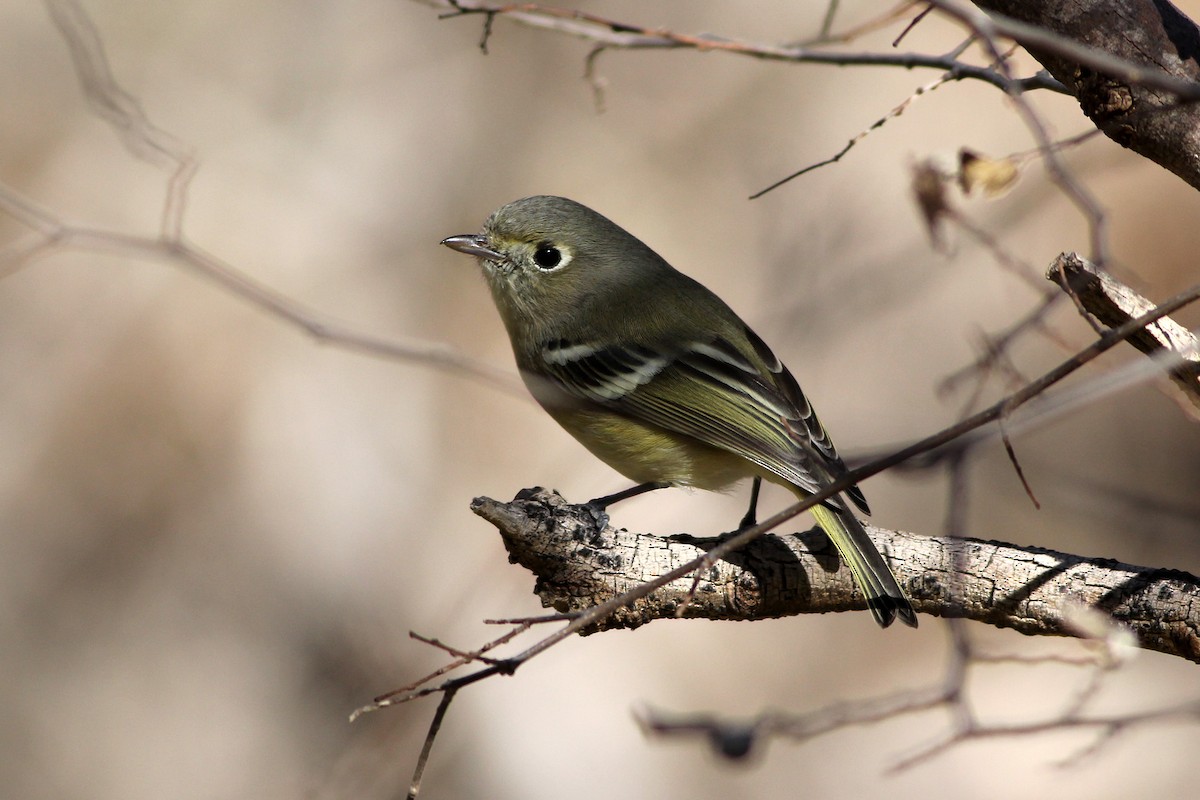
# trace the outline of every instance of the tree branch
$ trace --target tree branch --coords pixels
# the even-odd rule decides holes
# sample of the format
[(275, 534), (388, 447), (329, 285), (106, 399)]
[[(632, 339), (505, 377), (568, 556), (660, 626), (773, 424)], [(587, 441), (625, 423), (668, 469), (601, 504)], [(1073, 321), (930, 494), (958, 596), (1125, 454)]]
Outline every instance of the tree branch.
[[(691, 34), (639, 25), (572, 9), (554, 7), (537, 3), (499, 3), (459, 0), (418, 0), (427, 5), (448, 10), (442, 17), (481, 15), (488, 21), (500, 16), (529, 27), (556, 32), (591, 42), (600, 49), (671, 49), (729, 53), (763, 60), (848, 66), (897, 67), (907, 69), (930, 68), (944, 71), (951, 80), (979, 80), (1007, 90), (1015, 88), (1021, 91), (1044, 89), (1066, 94), (1065, 87), (1045, 73), (1011, 81), (992, 68), (969, 63), (958, 58), (959, 53), (939, 55), (911, 52), (848, 52), (823, 49), (824, 41), (815, 43), (775, 43), (750, 41), (704, 33)], [(492, 29), (486, 26), (481, 44), (485, 48)]]
[[(918, 611), (942, 617), (961, 617), (1034, 635), (1076, 636), (1068, 618), (1074, 605), (1096, 606), (1133, 630), (1141, 647), (1200, 662), (1200, 579), (1180, 571), (1140, 567), (1104, 559), (967, 538), (925, 536), (867, 526)], [(512, 561), (529, 569), (537, 579), (535, 590), (544, 605), (562, 612), (579, 611), (601, 603), (703, 555), (702, 542), (673, 540), (612, 528), (585, 505), (570, 505), (557, 493), (538, 488), (522, 491), (510, 504), (477, 497), (471, 510), (499, 528)], [(703, 570), (698, 581), (680, 578), (595, 624), (585, 632), (638, 627), (654, 620), (679, 617), (748, 620), (812, 613), (866, 609), (866, 603), (826, 537), (816, 530), (792, 536), (765, 536)]]
[[(1098, 267), (1073, 253), (1060, 256), (1051, 266), (1047, 277), (1075, 297), (1085, 311), (1105, 327), (1110, 329), (1121, 325), (1153, 308), (1154, 304)], [(1152, 357), (1167, 356), (1180, 363), (1168, 373), (1191, 405), (1193, 414), (1200, 410), (1200, 346), (1195, 335), (1169, 317), (1164, 317), (1129, 337), (1128, 342), (1138, 350)]]

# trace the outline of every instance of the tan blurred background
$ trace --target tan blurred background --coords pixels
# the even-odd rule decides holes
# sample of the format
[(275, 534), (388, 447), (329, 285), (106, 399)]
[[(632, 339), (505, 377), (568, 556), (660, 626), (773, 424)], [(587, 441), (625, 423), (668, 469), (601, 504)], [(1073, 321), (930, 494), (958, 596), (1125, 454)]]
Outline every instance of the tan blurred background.
[[(625, 485), (524, 399), (425, 365), (383, 361), (317, 343), (272, 316), (161, 260), (62, 251), (0, 281), (0, 792), (10, 798), (400, 797), (436, 703), (429, 700), (346, 723), (350, 709), (437, 666), (442, 656), (406, 637), (410, 629), (467, 648), (495, 633), (481, 619), (538, 613), (529, 575), (507, 563), (497, 534), (468, 511), (469, 499), (544, 484), (580, 501)], [(586, 44), (497, 20), (488, 57), (479, 53), (480, 18), (439, 21), (429, 7), (392, 0), (335, 3), (86, 1), (119, 79), (156, 123), (193, 148), (200, 162), (185, 219), (188, 239), (319, 313), (375, 335), (445, 343), (511, 372), (507, 342), (474, 266), (436, 244), (443, 236), (473, 231), (496, 205), (532, 193), (566, 194), (616, 219), (743, 312), (799, 376), (843, 450), (859, 454), (924, 435), (955, 419), (966, 395), (939, 396), (938, 381), (973, 358), (981, 332), (1001, 330), (1033, 307), (1035, 293), (960, 235), (947, 255), (932, 250), (907, 189), (911, 162), (967, 146), (996, 156), (1030, 147), (1031, 140), (998, 90), (969, 83), (941, 87), (874, 134), (843, 160), (751, 203), (746, 196), (792, 170), (826, 157), (936, 74), (888, 69), (798, 67), (695, 52), (607, 52), (597, 63), (608, 89), (602, 114), (582, 76)], [(936, 681), (947, 658), (945, 628), (929, 617), (918, 632), (875, 629), (866, 613), (749, 624), (667, 623), (564, 643), (506, 680), (489, 681), (458, 696), (425, 776), (428, 798), (1005, 797), (1194, 796), (1194, 726), (1163, 724), (1130, 731), (1073, 767), (1056, 766), (1092, 740), (1082, 731), (971, 743), (896, 775), (888, 768), (945, 730), (945, 713), (921, 714), (796, 745), (779, 742), (751, 767), (722, 764), (697, 744), (644, 740), (631, 713), (644, 705), (679, 711), (803, 711)], [(971, 465), (969, 534), (1164, 567), (1200, 571), (1200, 431), (1157, 386), (1144, 386), (1105, 399), (1014, 442), (1043, 510), (1035, 512), (995, 443)], [(37, 1), (0, 4), (0, 181), (71, 223), (153, 236), (162, 208), (165, 174), (131, 156), (106, 124), (88, 111), (62, 41)], [(1198, 280), (1200, 198), (1176, 178), (1100, 139), (1067, 156), (1110, 211), (1114, 251), (1157, 300)], [(1088, 249), (1084, 223), (1033, 166), (1011, 195), (967, 209), (1039, 271), (1061, 250)], [(760, 3), (739, 13), (718, 2), (647, 6), (628, 2), (587, 4), (588, 10), (643, 24), (778, 42), (808, 37), (818, 28), (822, 3)], [(979, 667), (969, 686), (984, 719), (1017, 722), (1052, 716), (1085, 681), (1078, 669), (1044, 666)], [(643, 531), (713, 533), (743, 513), (745, 489), (727, 497), (664, 491), (619, 507), (614, 521)], [(1195, 666), (1145, 653), (1107, 681), (1096, 706), (1106, 713), (1150, 709), (1196, 696)], [(865, 485), (880, 525), (941, 534), (946, 488), (938, 474), (883, 475)], [(971, 631), (990, 652), (1079, 654), (1078, 647), (976, 628)], [(1060, 345), (1035, 336), (1016, 349), (1017, 366), (1032, 376), (1065, 357)], [(960, 40), (955, 28), (929, 19), (905, 39), (906, 49), (942, 53)], [(1035, 102), (1064, 137), (1087, 127), (1070, 100), (1040, 95)], [(1085, 343), (1089, 331), (1065, 308), (1053, 325), (1069, 343)], [(843, 24), (867, 19), (875, 4), (843, 3)], [(3, 219), (0, 246), (21, 241), (22, 228)], [(856, 45), (884, 50), (898, 27)]]

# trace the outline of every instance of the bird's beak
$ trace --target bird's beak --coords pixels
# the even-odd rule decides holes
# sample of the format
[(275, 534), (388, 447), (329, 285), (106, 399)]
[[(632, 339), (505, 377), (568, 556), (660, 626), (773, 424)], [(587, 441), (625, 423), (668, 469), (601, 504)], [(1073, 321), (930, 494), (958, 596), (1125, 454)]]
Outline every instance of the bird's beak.
[(458, 252), (492, 261), (500, 261), (504, 258), (502, 254), (488, 247), (486, 238), (478, 234), (455, 235), (444, 239), (440, 243)]

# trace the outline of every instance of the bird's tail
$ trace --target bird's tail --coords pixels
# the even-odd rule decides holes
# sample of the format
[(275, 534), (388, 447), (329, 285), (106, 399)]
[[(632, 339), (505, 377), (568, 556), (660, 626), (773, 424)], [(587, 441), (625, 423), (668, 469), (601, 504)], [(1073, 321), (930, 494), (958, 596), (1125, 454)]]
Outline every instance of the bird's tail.
[(909, 601), (901, 589), (889, 566), (866, 532), (860, 521), (848, 510), (836, 511), (824, 505), (817, 505), (810, 509), (818, 523), (834, 544), (853, 574), (860, 589), (865, 596), (872, 614), (881, 627), (888, 627), (897, 616), (908, 626), (917, 627), (917, 617)]

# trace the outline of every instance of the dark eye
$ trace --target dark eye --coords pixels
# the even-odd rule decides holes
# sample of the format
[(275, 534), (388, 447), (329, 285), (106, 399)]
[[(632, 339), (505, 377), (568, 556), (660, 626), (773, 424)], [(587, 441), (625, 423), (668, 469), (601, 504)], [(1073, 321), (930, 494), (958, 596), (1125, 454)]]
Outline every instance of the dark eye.
[(563, 260), (562, 254), (559, 249), (547, 243), (542, 243), (537, 248), (534, 254), (533, 259), (538, 266), (543, 269), (552, 269), (559, 266)]

